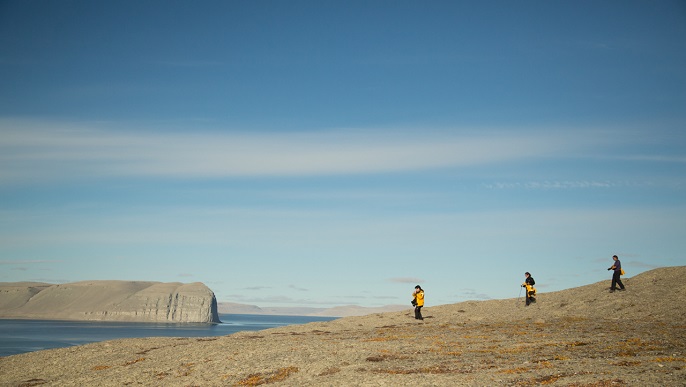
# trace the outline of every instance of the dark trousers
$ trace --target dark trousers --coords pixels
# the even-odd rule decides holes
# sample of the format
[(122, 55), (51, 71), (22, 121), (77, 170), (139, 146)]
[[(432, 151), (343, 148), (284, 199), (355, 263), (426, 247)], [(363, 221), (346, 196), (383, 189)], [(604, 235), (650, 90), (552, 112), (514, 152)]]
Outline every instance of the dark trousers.
[(616, 285), (619, 285), (620, 289), (624, 289), (625, 288), (620, 278), (621, 274), (621, 272), (617, 270), (613, 272), (611, 287), (611, 291), (616, 289)]
[(423, 315), (422, 317), (421, 310), (422, 306), (416, 306), (414, 310), (415, 314), (415, 319), (418, 319), (423, 320)]
[(528, 292), (527, 290), (526, 299), (526, 303), (525, 301), (526, 306), (530, 305), (532, 303), (536, 302), (536, 300), (533, 292)]

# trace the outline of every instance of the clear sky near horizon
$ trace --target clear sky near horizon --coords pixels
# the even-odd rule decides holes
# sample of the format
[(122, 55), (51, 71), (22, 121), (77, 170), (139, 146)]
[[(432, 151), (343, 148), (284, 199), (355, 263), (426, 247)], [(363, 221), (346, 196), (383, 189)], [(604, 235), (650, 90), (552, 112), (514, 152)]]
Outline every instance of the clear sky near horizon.
[(611, 255), (618, 254), (629, 276), (657, 267), (686, 265), (686, 4), (682, 1), (424, 1), (9, 1), (0, 1), (0, 282), (33, 281), (56, 283), (103, 279), (206, 283), (221, 301), (265, 306), (407, 305), (415, 284), (426, 289), (427, 306), (471, 300), (519, 297), (525, 271), (531, 272), (541, 293), (610, 280)]

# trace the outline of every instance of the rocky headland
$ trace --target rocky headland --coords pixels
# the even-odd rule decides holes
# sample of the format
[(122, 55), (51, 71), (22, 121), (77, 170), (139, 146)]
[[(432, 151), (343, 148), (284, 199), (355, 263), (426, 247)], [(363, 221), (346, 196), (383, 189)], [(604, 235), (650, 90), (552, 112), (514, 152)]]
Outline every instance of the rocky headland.
[[(623, 280), (627, 291), (608, 293), (610, 280), (557, 292), (539, 294), (537, 303), (525, 308), (523, 299), (472, 301), (424, 308), (424, 321), (414, 319), (411, 311), (383, 313), (256, 331), (247, 331), (221, 337), (124, 339), (29, 353), (0, 358), (0, 385), (17, 386), (111, 386), (134, 385), (169, 386), (252, 386), (272, 384), (286, 386), (558, 386), (575, 387), (644, 386), (686, 386), (686, 266), (652, 270)], [(427, 288), (427, 304), (431, 293)]]
[(54, 284), (27, 282), (9, 283), (0, 283), (0, 318), (70, 320), (127, 321), (135, 322), (214, 323), (219, 322), (215, 295), (208, 287), (201, 283), (193, 283), (187, 284), (138, 281), (84, 281), (64, 284)]

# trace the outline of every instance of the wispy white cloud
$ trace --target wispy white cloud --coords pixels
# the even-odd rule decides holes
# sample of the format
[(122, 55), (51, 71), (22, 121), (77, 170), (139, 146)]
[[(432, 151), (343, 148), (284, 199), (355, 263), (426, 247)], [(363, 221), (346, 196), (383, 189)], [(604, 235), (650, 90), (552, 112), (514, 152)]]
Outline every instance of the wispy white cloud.
[(288, 288), (295, 290), (304, 292), (309, 291), (308, 289), (296, 286), (297, 285), (289, 285)]
[(493, 299), (487, 294), (478, 292), (474, 289), (471, 289), (467, 288), (465, 289), (460, 289), (462, 290), (456, 297), (461, 300), (486, 300)]
[(391, 278), (387, 280), (394, 283), (410, 283), (414, 284), (424, 282), (423, 280), (415, 277), (398, 277), (394, 278)]
[(649, 185), (649, 183), (618, 181), (611, 181), (607, 180), (603, 181), (591, 181), (583, 180), (581, 181), (541, 181), (519, 182), (500, 182), (485, 184), (485, 187), (491, 189), (521, 189), (544, 190), (572, 189), (601, 188), (632, 187)]
[(255, 291), (260, 290), (271, 289), (271, 287), (265, 286), (250, 286), (252, 287), (247, 287), (244, 289), (249, 290)]
[(418, 130), (347, 130), (300, 133), (267, 133), (203, 132), (190, 134), (177, 132), (136, 132), (132, 130), (107, 130), (95, 128), (21, 122), (4, 120), (0, 122), (0, 180), (8, 181), (22, 179), (60, 179), (96, 176), (155, 176), (184, 178), (203, 177), (258, 176), (298, 176), (375, 173), (413, 171), (435, 168), (460, 167), (535, 158), (555, 156), (563, 152), (576, 152), (589, 145), (563, 134), (547, 135), (487, 131), (481, 134), (459, 135), (446, 131), (426, 129)]
[(633, 161), (646, 161), (655, 162), (678, 163), (686, 163), (686, 156), (682, 155), (632, 155), (630, 156), (618, 156), (617, 158), (622, 160)]
[(320, 301), (309, 299), (296, 298), (280, 295), (276, 295), (260, 297), (247, 296), (242, 294), (226, 294), (221, 296), (221, 299), (231, 299), (233, 302), (253, 304), (262, 306), (267, 305), (272, 305), (287, 304), (291, 306), (295, 305), (299, 306), (312, 305), (322, 305), (341, 304), (337, 302), (325, 301)]
[(230, 299), (235, 302), (242, 303), (252, 303), (264, 305), (267, 304), (272, 304), (293, 303), (299, 301), (293, 298), (281, 295), (268, 296), (262, 297), (247, 296), (243, 294), (227, 294), (223, 296), (226, 299)]
[(187, 60), (169, 60), (165, 61), (153, 61), (150, 63), (157, 65), (172, 67), (193, 68), (199, 68), (214, 67), (225, 66), (227, 63), (217, 61)]
[(62, 261), (56, 260), (0, 260), (0, 265), (16, 265), (33, 264), (54, 263), (58, 263)]

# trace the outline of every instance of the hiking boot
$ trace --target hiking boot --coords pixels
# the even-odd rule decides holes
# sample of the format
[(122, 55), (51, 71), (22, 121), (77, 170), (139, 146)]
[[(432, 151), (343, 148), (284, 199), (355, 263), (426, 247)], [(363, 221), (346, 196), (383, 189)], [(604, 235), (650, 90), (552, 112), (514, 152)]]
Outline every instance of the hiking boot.
[(619, 291), (624, 291), (627, 289), (624, 288), (620, 288)]
[(612, 293), (615, 292), (615, 289), (612, 289), (608, 292)]

